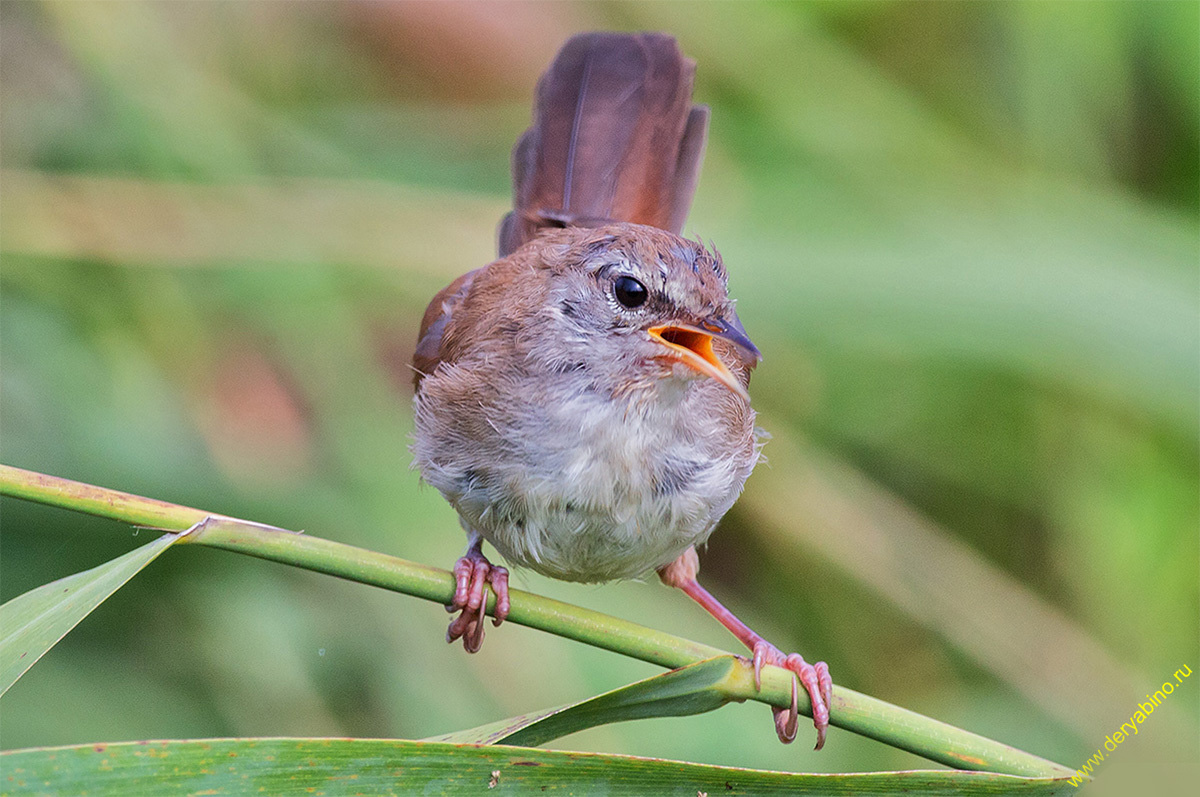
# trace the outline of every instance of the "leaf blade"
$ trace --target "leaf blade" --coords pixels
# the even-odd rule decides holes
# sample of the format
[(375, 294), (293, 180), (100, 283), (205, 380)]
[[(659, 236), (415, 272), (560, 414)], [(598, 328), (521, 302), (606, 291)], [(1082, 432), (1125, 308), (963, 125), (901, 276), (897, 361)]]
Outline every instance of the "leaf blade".
[(182, 536), (178, 534), (164, 534), (156, 540), (96, 567), (43, 585), (10, 600), (0, 606), (0, 695), (4, 694), (19, 678), (92, 611)]
[(1066, 778), (1034, 778), (965, 771), (917, 771), (843, 774), (804, 774), (722, 767), (659, 759), (502, 746), (482, 746), (385, 739), (303, 739), (269, 738), (132, 742), (21, 750), (0, 754), (6, 779), (0, 795), (19, 797), (41, 793), (45, 783), (54, 783), (56, 794), (101, 797), (134, 794), (201, 793), (218, 795), (256, 793), (319, 793), (329, 795), (415, 793), (461, 794), (500, 794), (537, 792), (543, 788), (567, 793), (680, 795), (715, 794), (806, 794), (810, 795), (889, 794), (924, 795), (1002, 794), (1036, 795), (1067, 794), (1075, 789)]
[(714, 710), (734, 700), (744, 700), (746, 696), (737, 687), (736, 672), (739, 662), (734, 656), (720, 656), (649, 678), (576, 703), (510, 718), (474, 728), (430, 738), (426, 741), (467, 744), (536, 746), (591, 727), (636, 719), (691, 715)]

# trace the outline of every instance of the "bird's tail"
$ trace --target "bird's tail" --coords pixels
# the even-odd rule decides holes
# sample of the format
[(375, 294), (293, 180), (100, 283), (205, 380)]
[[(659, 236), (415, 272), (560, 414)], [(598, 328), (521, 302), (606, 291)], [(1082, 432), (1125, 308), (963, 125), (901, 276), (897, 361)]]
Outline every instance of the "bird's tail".
[(614, 221), (638, 223), (680, 233), (694, 194), (704, 150), (709, 114), (708, 107), (691, 103), (695, 62), (683, 56), (673, 38), (664, 34), (583, 33), (568, 40), (539, 82), (533, 122), (513, 150), (514, 208), (501, 222), (499, 233), (500, 256), (507, 255), (548, 227), (595, 226)]

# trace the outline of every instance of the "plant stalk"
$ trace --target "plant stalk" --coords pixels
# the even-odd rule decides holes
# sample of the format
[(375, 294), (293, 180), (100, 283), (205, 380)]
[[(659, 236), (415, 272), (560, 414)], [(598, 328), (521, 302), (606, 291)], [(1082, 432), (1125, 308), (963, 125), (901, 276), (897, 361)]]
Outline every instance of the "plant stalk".
[[(455, 586), (453, 574), (445, 570), (311, 536), (0, 464), (0, 495), (6, 495), (130, 523), (170, 531), (192, 530), (181, 541), (229, 550), (419, 597), (445, 605), (451, 601)], [(831, 711), (831, 724), (955, 768), (1034, 777), (1067, 777), (1075, 771), (1023, 751), (840, 686), (835, 686)], [(510, 589), (510, 621), (672, 669), (692, 664), (728, 652), (594, 611), (516, 589)], [(791, 699), (792, 673), (769, 665), (762, 671), (762, 691), (745, 697), (785, 708)], [(800, 708), (807, 713), (809, 703), (800, 689)], [(495, 598), (489, 593), (489, 610)]]

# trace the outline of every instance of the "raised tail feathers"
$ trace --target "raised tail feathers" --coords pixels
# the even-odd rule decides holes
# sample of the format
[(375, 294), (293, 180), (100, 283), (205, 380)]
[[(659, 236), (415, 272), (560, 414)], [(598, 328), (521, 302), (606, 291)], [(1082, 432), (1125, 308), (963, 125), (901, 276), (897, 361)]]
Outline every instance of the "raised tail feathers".
[(683, 56), (673, 38), (661, 33), (589, 33), (575, 36), (566, 43), (539, 82), (533, 124), (519, 140), (513, 152), (514, 210), (501, 222), (499, 240), (500, 256), (507, 255), (548, 227), (591, 226), (617, 221), (650, 225), (679, 234), (692, 201), (703, 156), (708, 124), (708, 108), (691, 103), (695, 62)]

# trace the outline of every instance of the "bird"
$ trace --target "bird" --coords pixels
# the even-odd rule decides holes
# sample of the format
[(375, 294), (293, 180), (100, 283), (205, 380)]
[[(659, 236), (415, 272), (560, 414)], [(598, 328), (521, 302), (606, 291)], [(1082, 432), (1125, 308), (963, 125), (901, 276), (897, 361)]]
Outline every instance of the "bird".
[(809, 695), (819, 750), (825, 742), (833, 687), (828, 667), (782, 651), (754, 632), (698, 583), (698, 548), (733, 504), (760, 457), (764, 435), (756, 426), (747, 385), (761, 355), (737, 316), (722, 258), (715, 248), (681, 234), (698, 182), (711, 111), (692, 101), (695, 64), (668, 34), (591, 32), (569, 38), (538, 82), (532, 122), (512, 150), (513, 208), (498, 226), (498, 259), (463, 275), (434, 296), (423, 316), (414, 355), (414, 466), (455, 508), (467, 537), (467, 550), (454, 566), (455, 586), (447, 637), (474, 654), (482, 645), (488, 588), (494, 593), (493, 624), (499, 626), (509, 611), (508, 568), (492, 563), (482, 551), (485, 540), (510, 564), (565, 581), (592, 583), (639, 578), (652, 572), (699, 603), (749, 648), (758, 689), (764, 663), (793, 671), (791, 707), (773, 709), (776, 732), (784, 743), (794, 740), (798, 725), (797, 680)]

